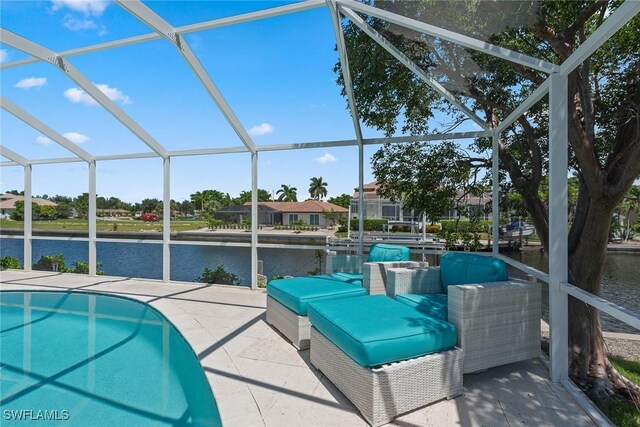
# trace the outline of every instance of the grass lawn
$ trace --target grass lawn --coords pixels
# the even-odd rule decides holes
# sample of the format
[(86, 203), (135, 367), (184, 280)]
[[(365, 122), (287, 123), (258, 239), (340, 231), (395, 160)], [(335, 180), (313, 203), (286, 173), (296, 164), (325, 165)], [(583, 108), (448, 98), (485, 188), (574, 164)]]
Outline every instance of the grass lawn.
[[(607, 416), (616, 426), (623, 427), (640, 427), (640, 404), (637, 406), (632, 403), (626, 402), (607, 402), (593, 401)], [(618, 372), (630, 381), (640, 385), (640, 362), (626, 360), (613, 356), (609, 356), (609, 360)]]
[[(162, 232), (162, 222), (146, 222), (138, 220), (106, 220), (98, 218), (97, 223), (97, 231), (104, 231), (132, 232), (149, 231)], [(33, 221), (33, 230), (57, 230), (88, 231), (88, 221), (81, 219), (59, 219), (48, 221)], [(207, 226), (205, 221), (193, 220), (176, 220), (171, 222), (171, 231), (185, 231), (196, 230)], [(23, 229), (23, 222), (10, 220), (0, 219), (0, 229)]]
[[(615, 426), (622, 427), (640, 427), (640, 404), (637, 406), (630, 402), (621, 401), (617, 402), (604, 401), (600, 401), (587, 395), (593, 402), (609, 419)], [(618, 372), (623, 376), (636, 384), (640, 385), (640, 362), (627, 360), (614, 356), (608, 356), (609, 361)], [(548, 355), (549, 350), (548, 343), (544, 342), (542, 346), (544, 353)]]

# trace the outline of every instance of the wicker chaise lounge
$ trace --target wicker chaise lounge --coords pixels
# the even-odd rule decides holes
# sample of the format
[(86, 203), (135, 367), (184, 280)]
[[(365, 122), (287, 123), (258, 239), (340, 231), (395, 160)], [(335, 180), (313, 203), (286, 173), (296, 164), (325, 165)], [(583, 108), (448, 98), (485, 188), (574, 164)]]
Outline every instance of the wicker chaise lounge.
[(447, 321), (457, 326), (458, 333), (457, 346), (464, 350), (464, 373), (474, 372), (505, 364), (538, 357), (540, 353), (541, 288), (539, 284), (522, 280), (509, 279), (506, 265), (503, 261), (487, 256), (452, 252), (441, 256), (441, 266), (421, 269), (388, 269), (387, 286), (389, 296), (430, 316)]
[(301, 350), (309, 348), (310, 326), (307, 316), (307, 307), (310, 302), (328, 299), (337, 299), (364, 295), (371, 291), (375, 293), (386, 293), (386, 269), (393, 267), (406, 267), (417, 268), (425, 264), (409, 261), (409, 249), (402, 246), (382, 244), (375, 244), (370, 249), (368, 257), (356, 255), (331, 255), (327, 257), (327, 275), (300, 277), (270, 281), (267, 286), (267, 305), (266, 320), (286, 337), (297, 348)]
[(325, 375), (356, 407), (370, 425), (377, 426), (389, 422), (397, 416), (442, 399), (455, 397), (462, 394), (462, 350), (456, 347), (456, 327), (448, 322), (430, 317), (385, 295), (376, 295), (336, 300), (330, 300), (311, 303), (308, 311), (311, 324), (311, 363)]

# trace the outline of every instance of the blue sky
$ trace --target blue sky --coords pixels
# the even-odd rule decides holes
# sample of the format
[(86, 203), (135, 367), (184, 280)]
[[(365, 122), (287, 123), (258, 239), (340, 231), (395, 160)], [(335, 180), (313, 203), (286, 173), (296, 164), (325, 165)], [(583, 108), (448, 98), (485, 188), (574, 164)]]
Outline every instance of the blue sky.
[[(337, 60), (334, 36), (328, 11), (322, 8), (314, 10), (186, 35), (187, 40), (257, 145), (330, 140), (355, 138), (353, 126), (332, 69)], [(239, 146), (243, 145), (169, 41), (158, 40), (125, 47), (72, 57), (68, 60), (95, 83), (168, 150)], [(2, 70), (1, 87), (3, 95), (94, 155), (147, 152), (149, 148), (102, 108), (96, 105), (60, 72), (48, 64), (38, 63)], [(70, 49), (152, 32), (116, 4), (107, 1), (55, 0), (32, 2), (2, 1), (2, 26), (7, 29), (55, 51)], [(306, 198), (310, 176), (322, 176), (328, 183), (329, 196), (350, 193), (357, 184), (357, 148), (351, 147), (259, 153), (259, 187), (273, 192), (283, 184), (296, 186), (300, 198)], [(250, 157), (247, 153), (210, 156), (172, 158), (171, 197), (180, 201), (196, 190), (214, 188), (235, 195), (250, 188)], [(145, 197), (162, 197), (162, 164), (160, 159), (98, 162), (98, 194), (118, 197), (131, 203)], [(177, 2), (145, 2), (174, 27), (279, 5), (283, 2), (251, 2), (239, 1)], [(70, 153), (3, 110), (0, 114), (2, 144), (30, 159), (69, 157)], [(33, 194), (61, 194), (73, 196), (87, 191), (87, 167), (81, 163), (34, 166)], [(22, 170), (18, 167), (0, 168), (0, 190), (22, 189)], [(0, 60), (5, 63), (24, 58), (24, 54), (2, 44)], [(378, 147), (365, 147), (365, 182), (373, 180), (368, 161)], [(382, 136), (379, 132), (363, 127), (365, 137)]]

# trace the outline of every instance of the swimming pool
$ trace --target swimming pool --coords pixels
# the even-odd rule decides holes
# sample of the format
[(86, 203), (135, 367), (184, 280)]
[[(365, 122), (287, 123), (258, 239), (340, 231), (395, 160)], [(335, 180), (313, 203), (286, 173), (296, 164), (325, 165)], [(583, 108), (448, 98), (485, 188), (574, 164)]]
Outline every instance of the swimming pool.
[(15, 425), (122, 426), (170, 425), (181, 426), (217, 426), (221, 424), (215, 400), (195, 353), (174, 326), (160, 313), (149, 305), (129, 299), (88, 293), (24, 292), (2, 291), (0, 297), (0, 401), (2, 425)]

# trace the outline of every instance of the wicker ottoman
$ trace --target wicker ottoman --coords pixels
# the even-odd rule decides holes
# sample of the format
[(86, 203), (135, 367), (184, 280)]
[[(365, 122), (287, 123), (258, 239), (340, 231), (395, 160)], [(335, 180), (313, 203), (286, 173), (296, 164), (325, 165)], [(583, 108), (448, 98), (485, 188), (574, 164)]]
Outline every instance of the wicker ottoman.
[(459, 348), (404, 361), (388, 364), (375, 368), (367, 368), (356, 363), (314, 328), (311, 326), (311, 363), (327, 377), (356, 407), (367, 422), (373, 426), (385, 425), (399, 415), (443, 399), (450, 399), (462, 395), (463, 391), (462, 371), (463, 353)]
[(376, 426), (390, 421), (397, 416), (442, 399), (455, 397), (462, 394), (462, 373), (463, 351), (456, 347), (456, 327), (448, 322), (428, 316), (387, 296), (376, 295), (317, 302), (309, 304), (308, 314), (311, 325), (311, 363), (331, 380), (358, 409), (369, 423)]
[(267, 299), (266, 322), (278, 330), (300, 350), (308, 349), (310, 336), (309, 330), (310, 324), (307, 315), (307, 307), (310, 302), (324, 300), (346, 298), (356, 296), (366, 295), (366, 290), (359, 286), (339, 281), (327, 276), (311, 276), (276, 280), (270, 282), (267, 287)]

